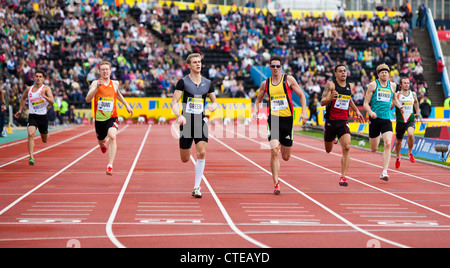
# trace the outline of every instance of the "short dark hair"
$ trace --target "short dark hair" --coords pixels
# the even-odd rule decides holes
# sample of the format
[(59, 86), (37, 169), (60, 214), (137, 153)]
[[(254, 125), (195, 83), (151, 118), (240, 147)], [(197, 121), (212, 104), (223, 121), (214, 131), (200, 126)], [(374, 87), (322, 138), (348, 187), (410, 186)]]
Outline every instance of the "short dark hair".
[(336, 72), (339, 67), (343, 67), (347, 68), (345, 64), (340, 64), (342, 63), (338, 64), (337, 64), (334, 69), (334, 72)]
[(273, 55), (272, 56), (269, 62), (271, 65), (272, 61), (276, 60), (281, 62), (279, 63), (282, 63), (282, 59), (281, 56), (275, 54)]
[(42, 74), (45, 79), (47, 75), (45, 71), (41, 69), (37, 69), (35, 72), (35, 74), (40, 73)]

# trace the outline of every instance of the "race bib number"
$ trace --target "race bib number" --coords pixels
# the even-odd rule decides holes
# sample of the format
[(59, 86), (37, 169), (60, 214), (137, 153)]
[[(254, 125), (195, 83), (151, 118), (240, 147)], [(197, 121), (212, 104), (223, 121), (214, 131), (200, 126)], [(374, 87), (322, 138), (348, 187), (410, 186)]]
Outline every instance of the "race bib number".
[(349, 108), (349, 104), (351, 99), (351, 96), (349, 95), (343, 95), (339, 94), (338, 98), (336, 100), (334, 107), (338, 109), (347, 110)]
[(402, 104), (402, 105), (405, 109), (405, 113), (412, 113), (413, 111), (413, 102), (407, 101), (405, 102), (400, 103)]
[(114, 103), (114, 99), (110, 98), (102, 97), (100, 97), (98, 101), (98, 110), (101, 111), (111, 112), (113, 111)]
[(195, 114), (199, 114), (203, 113), (204, 107), (204, 103), (202, 98), (194, 98), (190, 97), (187, 99), (186, 112), (189, 113)]
[(281, 95), (277, 95), (271, 96), (270, 100), (271, 102), (271, 110), (276, 111), (277, 111), (289, 108), (288, 107), (288, 102), (285, 94)]
[(45, 108), (46, 109), (44, 100), (40, 99), (40, 100), (33, 101), (31, 104), (34, 111), (37, 111)]
[(377, 91), (377, 100), (379, 101), (386, 102), (390, 102), (391, 100), (391, 94), (393, 92), (389, 89), (379, 88)]

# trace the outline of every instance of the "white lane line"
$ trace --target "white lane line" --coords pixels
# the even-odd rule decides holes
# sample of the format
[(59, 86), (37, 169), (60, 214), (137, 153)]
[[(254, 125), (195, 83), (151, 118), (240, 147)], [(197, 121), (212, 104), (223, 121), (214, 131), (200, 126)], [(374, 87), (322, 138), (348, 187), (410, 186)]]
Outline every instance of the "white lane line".
[[(44, 148), (33, 153), (35, 154), (35, 155), (50, 149), (54, 147), (58, 146), (75, 139), (87, 134), (88, 133), (92, 132), (94, 130), (89, 130), (72, 137), (50, 146)], [(29, 155), (25, 155), (25, 156), (19, 158), (4, 164), (0, 165), (0, 168), (2, 168), (6, 166), (14, 163), (21, 160), (25, 159), (29, 157)]]
[(108, 237), (113, 243), (115, 245), (120, 248), (125, 248), (125, 246), (121, 243), (118, 240), (114, 234), (112, 228), (113, 223), (117, 214), (119, 207), (121, 203), (126, 190), (138, 161), (143, 149), (151, 129), (152, 124), (151, 126), (150, 124), (142, 141), (141, 145), (130, 169), (127, 177), (119, 195), (106, 225), (106, 232)]
[[(311, 201), (331, 214), (352, 228), (364, 234), (379, 240), (398, 247), (404, 248), (408, 248), (408, 246), (389, 240), (371, 233), (367, 231), (362, 229), (356, 225), (341, 216), (340, 215), (321, 203), (298, 189), (279, 177), (279, 180), (292, 189)], [(272, 175), (272, 173), (248, 158), (226, 144), (214, 137), (212, 137), (213, 139), (221, 144), (239, 156), (270, 175)], [(252, 139), (246, 138), (257, 143), (263, 144)]]
[[(389, 168), (389, 171), (395, 172), (403, 175), (418, 179), (424, 181), (432, 183), (449, 188), (450, 188), (450, 185), (435, 181), (428, 179), (415, 175), (407, 173), (397, 170)], [(375, 167), (382, 169), (382, 166), (375, 164), (362, 160), (351, 157), (350, 156), (350, 160), (358, 162)], [(300, 145), (308, 148), (324, 152), (324, 150), (320, 148), (297, 142), (294, 141), (294, 144)], [(341, 155), (333, 152), (328, 153), (335, 156), (341, 157)]]
[[(255, 245), (262, 248), (268, 248), (270, 247), (250, 237), (240, 230), (235, 224), (229, 215), (227, 211), (223, 205), (213, 189), (204, 175), (202, 178), (204, 183), (205, 183), (210, 192), (213, 197), (231, 229), (237, 234), (246, 240)], [(196, 165), (195, 161), (192, 155), (191, 154), (190, 158), (194, 165)]]
[[(18, 203), (39, 189), (46, 184), (65, 171), (69, 168), (71, 167), (91, 153), (99, 147), (97, 144), (95, 147), (94, 147), (84, 154), (56, 173), (31, 190), (26, 193), (4, 208), (0, 211), (0, 216), (2, 215)], [(122, 131), (126, 129), (128, 125), (122, 129)]]

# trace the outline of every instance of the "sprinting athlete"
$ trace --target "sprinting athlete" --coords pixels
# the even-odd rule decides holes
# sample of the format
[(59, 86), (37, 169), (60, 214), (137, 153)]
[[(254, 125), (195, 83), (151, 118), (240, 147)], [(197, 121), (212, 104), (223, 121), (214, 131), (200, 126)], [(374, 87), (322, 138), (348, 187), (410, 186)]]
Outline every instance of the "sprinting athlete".
[(111, 71), (111, 63), (104, 61), (100, 63), (99, 67), (101, 78), (92, 82), (88, 93), (86, 97), (86, 102), (90, 102), (94, 99), (94, 106), (95, 128), (99, 145), (102, 152), (105, 154), (108, 148), (107, 143), (109, 138), (109, 144), (108, 161), (106, 173), (108, 175), (113, 175), (113, 164), (117, 150), (117, 146), (116, 137), (118, 129), (117, 118), (117, 100), (123, 103), (126, 109), (131, 116), (133, 115), (133, 111), (119, 90), (119, 81), (110, 79)]
[(380, 133), (384, 143), (383, 152), (383, 170), (380, 176), (380, 180), (388, 181), (389, 177), (387, 171), (389, 165), (390, 157), (391, 141), (393, 133), (391, 118), (391, 103), (392, 103), (403, 112), (405, 108), (399, 103), (395, 94), (396, 84), (389, 81), (389, 76), (390, 70), (387, 64), (380, 64), (377, 68), (378, 79), (370, 83), (367, 88), (364, 100), (364, 107), (369, 116), (369, 140), (372, 153), (377, 151), (380, 140)]
[(42, 142), (47, 144), (48, 138), (48, 129), (47, 108), (49, 104), (53, 106), (54, 100), (52, 92), (49, 86), (44, 85), (44, 80), (47, 74), (42, 70), (37, 70), (34, 77), (35, 81), (34, 85), (25, 90), (20, 100), (20, 104), (18, 112), (14, 116), (18, 119), (26, 105), (26, 101), (28, 97), (28, 106), (29, 112), (27, 128), (28, 134), (28, 149), (30, 157), (29, 158), (29, 165), (35, 165), (34, 154), (34, 136), (37, 130), (39, 130)]
[(349, 153), (350, 149), (351, 135), (348, 123), (349, 107), (354, 111), (361, 122), (364, 122), (364, 118), (352, 100), (351, 95), (354, 85), (347, 82), (347, 70), (345, 65), (340, 64), (335, 67), (335, 80), (328, 82), (325, 87), (323, 94), (322, 93), (321, 105), (326, 107), (324, 137), (324, 143), (327, 154), (332, 151), (336, 136), (337, 136), (342, 148), (341, 171), (341, 175), (339, 183), (340, 186), (348, 186), (346, 175), (348, 170), (350, 159)]
[[(190, 74), (184, 77), (178, 81), (174, 92), (171, 104), (171, 108), (177, 118), (176, 122), (180, 125), (180, 133), (179, 144), (181, 161), (185, 163), (190, 159), (192, 143), (195, 142), (197, 158), (195, 166), (195, 177), (194, 188), (190, 195), (196, 198), (202, 198), (200, 185), (205, 167), (206, 149), (208, 141), (208, 132), (207, 119), (205, 116), (205, 103), (207, 95), (211, 101), (208, 106), (210, 113), (217, 109), (216, 97), (214, 91), (214, 86), (211, 80), (205, 78), (201, 76), (202, 58), (199, 53), (193, 53), (188, 56), (186, 60), (187, 65), (190, 70)], [(182, 113), (179, 112), (178, 101), (182, 98)]]
[(270, 163), (274, 185), (274, 194), (277, 195), (281, 193), (278, 177), (280, 169), (279, 155), (281, 150), (282, 159), (288, 161), (291, 155), (293, 140), (293, 110), (292, 95), (293, 91), (300, 97), (302, 109), (301, 120), (304, 125), (308, 119), (307, 110), (306, 99), (303, 92), (294, 77), (286, 74), (282, 73), (282, 58), (275, 54), (270, 60), (270, 68), (272, 76), (261, 83), (258, 96), (255, 102), (254, 112), (251, 117), (257, 121), (258, 117), (259, 107), (266, 93), (269, 95), (268, 139), (270, 143), (271, 153)]
[[(401, 157), (401, 146), (404, 134), (406, 130), (408, 136), (407, 140), (408, 148), (408, 156), (411, 162), (415, 164), (415, 159), (412, 153), (412, 151), (414, 144), (415, 118), (420, 117), (419, 104), (416, 92), (410, 91), (410, 80), (406, 77), (401, 77), (400, 80), (400, 87), (401, 91), (397, 93), (397, 97), (399, 101), (404, 108), (404, 112), (401, 112), (396, 106), (396, 143), (395, 141), (396, 159), (395, 166), (397, 169), (400, 167)], [(391, 109), (392, 109), (394, 105), (391, 105)]]

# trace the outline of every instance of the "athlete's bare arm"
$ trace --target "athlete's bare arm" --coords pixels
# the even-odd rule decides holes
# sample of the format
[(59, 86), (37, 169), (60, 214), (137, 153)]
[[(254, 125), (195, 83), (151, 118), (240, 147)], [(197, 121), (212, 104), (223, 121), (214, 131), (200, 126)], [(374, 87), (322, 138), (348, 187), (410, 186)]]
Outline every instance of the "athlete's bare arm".
[[(356, 114), (357, 117), (360, 122), (363, 123), (365, 121), (364, 117), (361, 113), (357, 107), (354, 103), (352, 97), (350, 100), (350, 106)], [(354, 87), (355, 85), (354, 83), (350, 83), (351, 92), (353, 92)]]
[(91, 84), (89, 88), (89, 91), (86, 97), (86, 101), (87, 103), (91, 102), (98, 90), (100, 85), (97, 80), (94, 80)]
[(259, 112), (260, 105), (266, 93), (266, 81), (263, 81), (260, 86), (259, 91), (259, 93), (256, 100), (255, 99), (254, 109), (254, 113), (252, 114), (252, 118), (255, 120), (257, 120), (258, 116), (258, 112)]
[(113, 80), (113, 85), (117, 93), (117, 98), (125, 107), (128, 113), (130, 113), (131, 117), (133, 115), (133, 111), (131, 107), (130, 107), (128, 103), (123, 96), (120, 90), (119, 89), (119, 81)]
[(325, 85), (324, 91), (322, 95), (322, 98), (320, 102), (321, 106), (325, 106), (327, 105), (338, 97), (338, 93), (335, 91), (335, 87), (334, 82), (330, 81)]
[(182, 125), (186, 124), (186, 118), (180, 113), (178, 103), (181, 98), (183, 91), (175, 89), (173, 95), (172, 100), (170, 105), (173, 112), (177, 118), (177, 123), (178, 123)]
[(21, 114), (25, 106), (27, 97), (28, 95), (29, 89), (32, 87), (28, 87), (24, 92), (20, 100), (19, 110), (18, 111), (14, 116), (15, 118), (19, 118), (19, 117)]
[(50, 103), (52, 106), (54, 102), (54, 98), (52, 92), (52, 91), (49, 86), (44, 86), (43, 91), (42, 97), (46, 99), (48, 103)]
[(363, 108), (366, 110), (368, 114), (372, 119), (376, 119), (377, 117), (376, 113), (373, 112), (369, 104), (376, 88), (376, 83), (375, 81), (370, 83), (369, 84), (367, 88), (364, 100)]
[(303, 91), (298, 84), (296, 80), (293, 76), (289, 75), (287, 75), (287, 82), (289, 87), (300, 97), (302, 109), (302, 114), (301, 116), (303, 124), (305, 124), (308, 118), (307, 113), (307, 109), (306, 98), (303, 92)]

